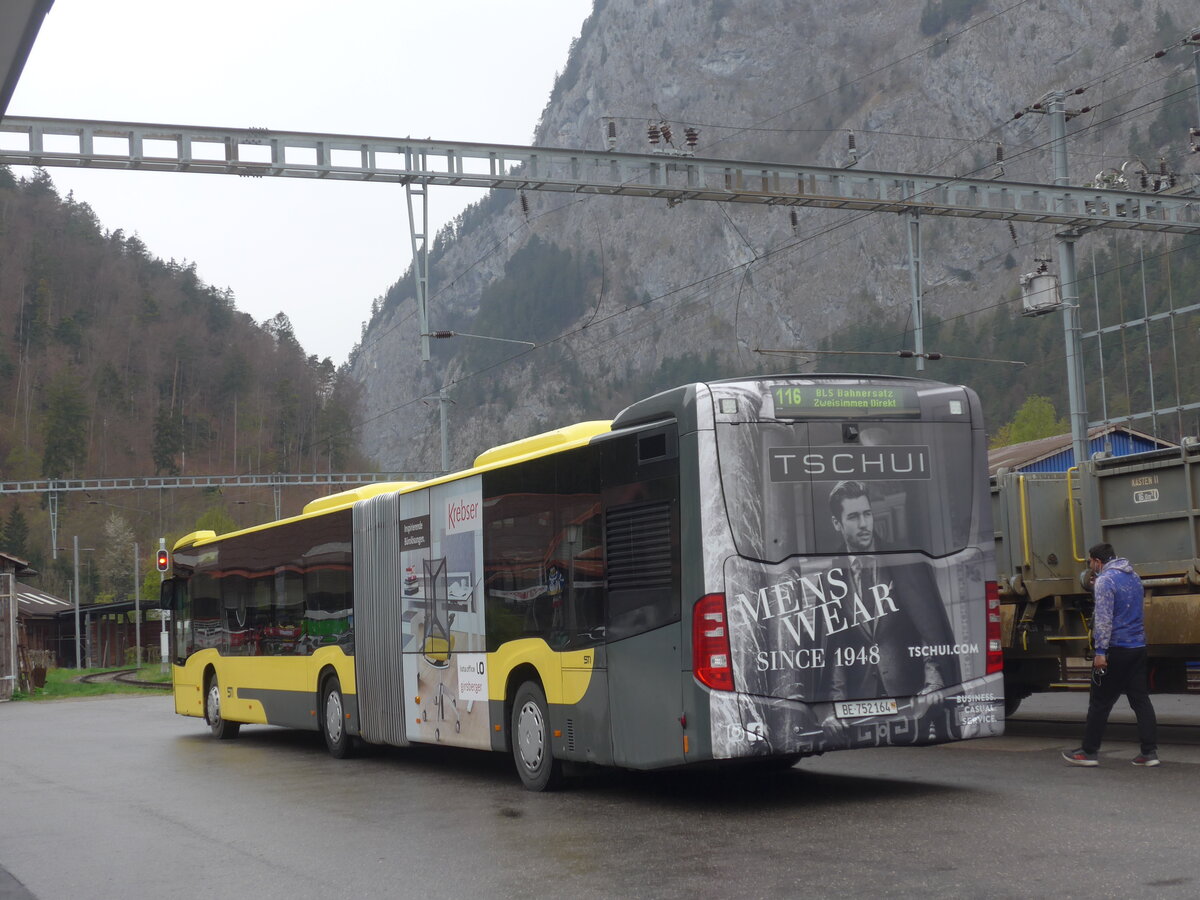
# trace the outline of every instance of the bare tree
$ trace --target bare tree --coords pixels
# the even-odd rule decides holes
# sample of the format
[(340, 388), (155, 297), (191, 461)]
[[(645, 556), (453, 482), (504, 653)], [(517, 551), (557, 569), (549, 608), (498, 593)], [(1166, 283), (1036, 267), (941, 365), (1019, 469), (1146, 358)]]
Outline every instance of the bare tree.
[(133, 555), (134, 533), (126, 519), (119, 513), (113, 512), (106, 521), (104, 527), (104, 541), (100, 561), (100, 572), (102, 580), (102, 589), (112, 594), (115, 601), (131, 593), (133, 585)]

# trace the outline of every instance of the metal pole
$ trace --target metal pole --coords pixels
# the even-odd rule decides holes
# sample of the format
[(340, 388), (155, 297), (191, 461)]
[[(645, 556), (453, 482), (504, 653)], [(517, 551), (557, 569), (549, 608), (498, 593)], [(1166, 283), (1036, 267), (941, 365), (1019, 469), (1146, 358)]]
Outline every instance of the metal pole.
[(81, 668), (82, 654), (81, 648), (80, 617), (79, 574), (79, 545), (77, 534), (73, 539), (74, 567), (74, 611), (75, 633), (75, 659), (76, 669)]
[(1100, 292), (1095, 257), (1094, 244), (1092, 252), (1093, 289), (1095, 305), (1098, 356), (1099, 360), (1100, 388), (1100, 397), (1102, 405), (1102, 418), (1107, 424), (1108, 418), (1104, 359), (1101, 315), (1099, 298)]
[(1155, 437), (1159, 436), (1158, 414), (1154, 382), (1153, 351), (1150, 329), (1151, 325), (1148, 308), (1148, 300), (1145, 274), (1144, 247), (1139, 247), (1141, 279), (1143, 299), (1143, 314), (1145, 318), (1144, 330), (1147, 356), (1148, 384), (1150, 399), (1152, 433)]
[(13, 690), (19, 688), (21, 681), (21, 668), (19, 660), (19, 650), (17, 641), (18, 621), (17, 598), (15, 586), (15, 573), (0, 573), (0, 616), (4, 617), (0, 625), (0, 633), (6, 633), (8, 638), (5, 658), (8, 664), (7, 671), (0, 671), (0, 681), (11, 680), (13, 685), (4, 693), (4, 699), (11, 699)]
[(449, 457), (448, 426), (448, 408), (449, 400), (444, 385), (439, 392), (440, 424), (441, 454), (441, 468), (444, 473), (449, 472), (450, 468)]
[[(1084, 390), (1075, 244), (1080, 235), (1078, 231), (1064, 231), (1056, 234), (1061, 292), (1072, 440), (1075, 462), (1081, 474), (1082, 498), (1082, 527), (1086, 547), (1099, 541), (1098, 502), (1095, 485), (1087, 469), (1089, 454), (1086, 396)], [(1065, 94), (1059, 90), (1047, 95), (1056, 186), (1069, 185), (1066, 145), (1066, 125)], [(1065, 212), (1063, 200), (1055, 201), (1060, 211)]]
[[(1200, 40), (1189, 40), (1188, 43), (1192, 44), (1195, 48), (1193, 57), (1194, 61), (1197, 110), (1198, 116), (1200, 116)], [(1197, 119), (1197, 128), (1200, 128), (1200, 118)]]
[[(169, 641), (167, 631), (167, 612), (163, 609), (160, 613), (161, 628), (160, 635), (160, 671), (165, 674), (168, 671), (169, 653)], [(160, 570), (160, 598), (162, 590), (162, 584), (165, 579), (165, 573)], [(160, 538), (159, 549), (166, 550), (165, 538)]]
[(140, 669), (142, 663), (142, 654), (140, 634), (141, 628), (139, 561), (139, 547), (136, 541), (133, 546), (134, 551), (133, 568), (133, 573), (135, 600), (135, 630), (136, 664)]
[[(56, 561), (58, 549), (57, 545), (58, 519), (58, 498), (57, 491), (51, 489), (47, 495), (51, 532), (52, 559)], [(51, 481), (51, 488), (53, 488), (53, 481)]]
[(916, 354), (916, 371), (924, 371), (925, 367), (923, 332), (923, 319), (921, 285), (921, 237), (919, 212), (910, 213), (908, 235), (910, 282), (912, 294), (912, 314), (914, 330), (914, 350)]
[[(430, 345), (427, 301), (428, 279), (428, 200), (427, 187), (409, 182), (405, 184), (410, 228), (410, 236), (421, 339), (421, 358), (424, 363), (430, 361)], [(420, 223), (418, 228), (416, 205), (419, 205)]]
[[(410, 230), (410, 238), (413, 260), (413, 268), (419, 318), (421, 359), (425, 364), (431, 361), (428, 304), (428, 187), (409, 182), (405, 184)], [(439, 392), (439, 411), (441, 442), (441, 467), (443, 472), (449, 472), (447, 400), (444, 387)], [(422, 153), (421, 164), (426, 163)], [(420, 222), (418, 226), (418, 211)]]

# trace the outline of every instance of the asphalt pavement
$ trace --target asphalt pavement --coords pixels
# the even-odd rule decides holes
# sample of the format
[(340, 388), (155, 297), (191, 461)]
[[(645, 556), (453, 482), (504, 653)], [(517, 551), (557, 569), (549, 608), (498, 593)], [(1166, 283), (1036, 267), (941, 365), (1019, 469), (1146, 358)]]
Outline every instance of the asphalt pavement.
[(1198, 893), (1193, 832), (1196, 768), (1200, 763), (1200, 696), (1155, 695), (1163, 766), (1148, 771), (1128, 765), (1137, 752), (1132, 713), (1123, 699), (1115, 706), (1098, 769), (1067, 766), (1058, 753), (1078, 745), (1089, 698), (1083, 692), (1030, 696), (1001, 737), (916, 748), (884, 748), (827, 754), (774, 774), (589, 772), (555, 794), (526, 793), (505, 756), (435, 748), (377, 748), (351, 760), (331, 760), (317, 734), (247, 725), (237, 741), (214, 741), (200, 720), (174, 716), (170, 697), (118, 695), (73, 701), (0, 705), (0, 900), (112, 897), (134, 900), (162, 897), (294, 899), (298, 897), (532, 897), (546, 884), (561, 884), (580, 900), (626, 896), (657, 900), (699, 895), (771, 900), (801, 894), (938, 898), (1090, 898), (1100, 894), (1186, 898)]

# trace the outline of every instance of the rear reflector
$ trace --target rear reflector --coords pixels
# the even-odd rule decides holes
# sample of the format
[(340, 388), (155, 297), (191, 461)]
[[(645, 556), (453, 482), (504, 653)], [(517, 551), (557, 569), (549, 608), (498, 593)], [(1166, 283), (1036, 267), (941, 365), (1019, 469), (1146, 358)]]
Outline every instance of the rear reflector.
[(695, 605), (693, 611), (692, 659), (694, 676), (704, 685), (715, 690), (734, 691), (732, 672), (730, 664), (730, 647), (728, 634), (725, 598), (724, 594), (711, 594), (703, 597)]
[(987, 619), (986, 632), (987, 650), (986, 673), (991, 674), (1001, 672), (1003, 668), (1003, 659), (1000, 602), (997, 583), (989, 580), (986, 584)]

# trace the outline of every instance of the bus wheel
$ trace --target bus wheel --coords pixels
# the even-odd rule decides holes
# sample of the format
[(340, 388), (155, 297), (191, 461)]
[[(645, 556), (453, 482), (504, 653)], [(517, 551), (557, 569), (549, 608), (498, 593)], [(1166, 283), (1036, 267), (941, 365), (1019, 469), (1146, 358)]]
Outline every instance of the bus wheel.
[(562, 763), (553, 757), (547, 707), (544, 692), (535, 682), (524, 682), (516, 692), (513, 707), (511, 726), (512, 749), (517, 770), (526, 789), (533, 791), (553, 790), (560, 785), (562, 778)]
[(214, 737), (220, 740), (226, 740), (234, 738), (238, 735), (240, 728), (240, 723), (230, 721), (224, 718), (221, 713), (221, 695), (219, 681), (215, 673), (209, 680), (206, 694), (205, 711), (205, 719)]
[(339, 680), (333, 676), (325, 682), (322, 694), (321, 716), (322, 730), (328, 751), (334, 758), (345, 759), (352, 755), (353, 747), (353, 740), (346, 730), (344, 704)]

